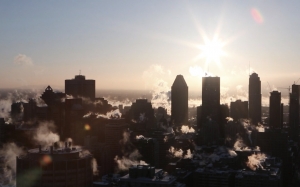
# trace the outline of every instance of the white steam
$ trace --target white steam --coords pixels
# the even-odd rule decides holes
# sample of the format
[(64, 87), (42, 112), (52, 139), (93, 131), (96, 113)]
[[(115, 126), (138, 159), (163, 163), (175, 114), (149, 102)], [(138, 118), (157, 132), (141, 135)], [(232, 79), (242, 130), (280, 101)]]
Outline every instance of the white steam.
[(59, 135), (55, 133), (54, 134), (55, 126), (53, 122), (40, 122), (38, 127), (34, 133), (33, 138), (33, 139), (36, 143), (36, 144), (40, 145), (44, 147), (53, 145), (54, 143), (59, 141), (60, 139)]
[(185, 134), (189, 133), (193, 133), (196, 131), (192, 128), (194, 127), (190, 127), (186, 125), (182, 125), (181, 128), (181, 132)]
[(8, 181), (11, 183), (9, 184), (15, 185), (16, 183), (16, 161), (16, 157), (21, 155), (24, 154), (24, 150), (16, 145), (15, 143), (7, 143), (9, 144), (4, 144), (2, 149), (0, 151), (0, 170), (3, 166), (3, 173), (0, 173), (0, 182), (0, 186), (3, 181)]

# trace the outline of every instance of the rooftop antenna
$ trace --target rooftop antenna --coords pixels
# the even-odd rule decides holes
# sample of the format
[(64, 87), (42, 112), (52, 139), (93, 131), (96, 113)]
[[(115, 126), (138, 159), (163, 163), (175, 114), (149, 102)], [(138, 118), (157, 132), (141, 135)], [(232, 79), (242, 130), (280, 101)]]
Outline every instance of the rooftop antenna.
[(300, 78), (295, 82), (294, 80), (294, 84), (297, 84), (299, 82)]

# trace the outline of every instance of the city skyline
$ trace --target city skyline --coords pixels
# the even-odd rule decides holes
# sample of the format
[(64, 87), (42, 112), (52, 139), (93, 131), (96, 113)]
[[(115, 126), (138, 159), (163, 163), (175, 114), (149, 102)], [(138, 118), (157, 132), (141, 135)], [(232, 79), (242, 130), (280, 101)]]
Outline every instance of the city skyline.
[(249, 73), (256, 72), (261, 77), (263, 96), (267, 94), (276, 88), (287, 96), (287, 90), (278, 87), (287, 88), (299, 79), (296, 70), (300, 67), (297, 63), (298, 55), (296, 49), (300, 37), (296, 34), (298, 22), (296, 11), (292, 11), (299, 2), (283, 3), (278, 1), (248, 2), (229, 1), (215, 2), (178, 1), (166, 2), (132, 2), (115, 4), (111, 2), (98, 2), (90, 1), (84, 4), (63, 2), (2, 2), (1, 11), (2, 31), (0, 48), (1, 59), (0, 82), (1, 88), (19, 88), (36, 87), (43, 88), (50, 84), (53, 88), (62, 89), (65, 79), (72, 77), (80, 72), (88, 78), (96, 79), (96, 89), (125, 89), (152, 90), (158, 82), (163, 80), (170, 89), (173, 79), (179, 74), (184, 76), (190, 91), (201, 93), (201, 77), (206, 74), (221, 77), (221, 90), (229, 91), (229, 97), (241, 91), (248, 92), (248, 79)]

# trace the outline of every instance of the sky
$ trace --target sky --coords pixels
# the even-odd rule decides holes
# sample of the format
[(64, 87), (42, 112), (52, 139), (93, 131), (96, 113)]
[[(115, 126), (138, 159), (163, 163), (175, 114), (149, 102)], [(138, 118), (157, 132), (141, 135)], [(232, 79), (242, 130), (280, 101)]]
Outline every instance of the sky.
[[(263, 95), (276, 88), (284, 94), (288, 93), (287, 87), (298, 81), (300, 68), (298, 47), (300, 42), (300, 22), (298, 9), (300, 2), (295, 0), (285, 1), (271, 0), (241, 1), (237, 0), (211, 1), (158, 0), (148, 1), (129, 0), (125, 1), (47, 1), (0, 1), (0, 88), (18, 88), (45, 87), (50, 85), (55, 89), (64, 89), (64, 79), (72, 79), (76, 75), (80, 73), (88, 79), (96, 79), (96, 89), (152, 90), (160, 82), (164, 82), (164, 86), (170, 87), (178, 74), (183, 75), (188, 85), (190, 91), (201, 93), (202, 77), (208, 75), (221, 77), (221, 91), (225, 94), (241, 97), (247, 96), (249, 73), (256, 72), (260, 76)], [(211, 52), (207, 46), (218, 46), (217, 52)]]

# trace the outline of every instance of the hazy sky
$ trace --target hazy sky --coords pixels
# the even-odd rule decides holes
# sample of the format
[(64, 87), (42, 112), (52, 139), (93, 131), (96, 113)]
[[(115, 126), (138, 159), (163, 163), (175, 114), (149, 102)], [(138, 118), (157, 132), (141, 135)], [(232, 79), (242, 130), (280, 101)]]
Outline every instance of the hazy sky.
[[(45, 87), (49, 84), (58, 89), (64, 87), (64, 80), (73, 78), (80, 71), (89, 79), (95, 79), (97, 89), (151, 89), (157, 81), (165, 81), (165, 86), (170, 87), (177, 74), (183, 75), (191, 91), (201, 91), (201, 78), (205, 72), (221, 77), (222, 90), (238, 95), (248, 90), (249, 62), (252, 69), (260, 75), (262, 83), (262, 90), (267, 93), (269, 81), (272, 88), (287, 87), (300, 78), (299, 46), (300, 42), (300, 24), (299, 13), (300, 1), (296, 0), (285, 1), (269, 0), (245, 1), (236, 0), (214, 1), (201, 0), (194, 1), (172, 0), (160, 1), (95, 1), (37, 1), (0, 1), (0, 88), (7, 88), (39, 86)], [(205, 38), (212, 41), (215, 36), (223, 44), (222, 51), (226, 54), (219, 57), (219, 64), (212, 60), (207, 66), (207, 56), (198, 59), (199, 54), (203, 54), (203, 48), (197, 47), (205, 45)], [(283, 94), (288, 91), (283, 89)]]

